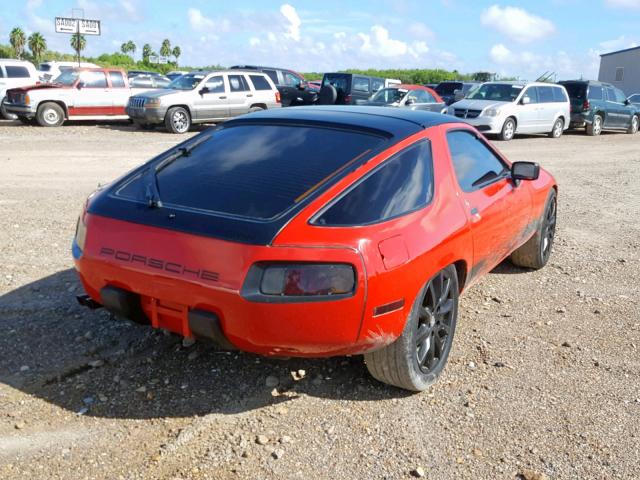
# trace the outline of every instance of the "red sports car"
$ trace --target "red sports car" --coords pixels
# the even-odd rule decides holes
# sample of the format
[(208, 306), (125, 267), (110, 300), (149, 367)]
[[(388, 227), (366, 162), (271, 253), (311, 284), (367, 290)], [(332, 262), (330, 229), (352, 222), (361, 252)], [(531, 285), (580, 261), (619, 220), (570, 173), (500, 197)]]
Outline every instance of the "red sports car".
[(119, 316), (191, 337), (211, 338), (223, 346), (267, 355), (317, 357), (363, 353), (369, 371), (378, 380), (410, 390), (421, 391), (437, 380), (448, 358), (456, 326), (459, 294), (510, 255), (515, 264), (531, 268), (543, 268), (551, 253), (556, 223), (556, 184), (551, 175), (532, 162), (509, 162), (473, 128), (443, 114), (379, 107), (327, 106), (265, 111), (240, 117), (190, 139), (136, 169), (90, 196), (80, 217), (73, 246), (75, 264), (87, 294), (78, 299), (90, 308), (102, 306)]

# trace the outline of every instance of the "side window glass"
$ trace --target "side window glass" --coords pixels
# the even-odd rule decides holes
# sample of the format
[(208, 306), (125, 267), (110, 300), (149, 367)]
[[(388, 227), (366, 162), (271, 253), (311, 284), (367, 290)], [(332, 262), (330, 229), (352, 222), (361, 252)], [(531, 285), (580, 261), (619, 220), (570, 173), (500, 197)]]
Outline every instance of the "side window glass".
[(273, 70), (266, 69), (262, 72), (269, 76), (274, 83), (275, 85), (279, 85), (280, 83), (278, 79), (277, 71)]
[(83, 71), (80, 76), (81, 84), (84, 88), (106, 88), (107, 86), (106, 73), (99, 71)]
[(600, 86), (594, 85), (589, 86), (588, 99), (593, 100), (603, 100), (603, 88)]
[(0, 66), (0, 78), (4, 78), (4, 68), (3, 70), (2, 66)]
[(224, 81), (222, 76), (214, 76), (206, 81), (205, 86), (209, 91), (211, 93), (225, 93)]
[(153, 86), (151, 79), (149, 76), (135, 76), (130, 82), (130, 86), (134, 88), (152, 88)]
[(380, 79), (372, 79), (371, 82), (372, 93), (374, 93), (378, 91), (383, 88), (384, 88), (384, 81)]
[(563, 88), (556, 87), (552, 87), (554, 97), (554, 101), (559, 103), (563, 103), (568, 101), (568, 99), (565, 92)]
[(300, 85), (301, 81), (298, 77), (289, 72), (283, 72), (284, 79), (285, 85), (297, 87)]
[(368, 78), (358, 77), (353, 77), (353, 82), (352, 89), (355, 91), (365, 92), (369, 92), (369, 80)]
[(552, 87), (548, 87), (544, 86), (545, 87), (537, 87), (538, 94), (539, 98), (539, 103), (553, 103), (554, 101), (554, 96)]
[(529, 101), (532, 105), (533, 104), (539, 103), (539, 99), (538, 90), (536, 87), (529, 87), (525, 92), (523, 98), (525, 97), (529, 97)]
[(447, 133), (447, 140), (452, 161), (458, 182), (461, 188), (466, 192), (470, 192), (480, 188), (487, 183), (499, 177), (506, 171), (506, 167), (502, 161), (479, 139), (471, 133), (466, 131), (451, 131)]
[(247, 83), (243, 75), (229, 75), (228, 79), (229, 79), (230, 88), (231, 92), (240, 92), (249, 90)]
[(616, 101), (614, 89), (610, 87), (606, 87), (607, 99), (609, 101), (614, 102)]
[(271, 90), (271, 87), (265, 76), (259, 75), (250, 75), (250, 79), (252, 84), (253, 84), (255, 90), (259, 91), (262, 90)]
[(430, 142), (425, 141), (409, 147), (386, 161), (372, 173), (345, 194), (315, 220), (315, 224), (320, 225), (352, 226), (377, 223), (409, 213), (425, 206), (431, 201), (433, 193), (433, 167)]
[(29, 72), (27, 68), (20, 66), (14, 66), (6, 65), (7, 77), (10, 78), (29, 78)]
[(124, 78), (121, 72), (115, 71), (110, 71), (109, 74), (111, 80), (111, 84), (112, 88), (124, 88), (125, 86)]
[(616, 88), (617, 89), (614, 89), (615, 94), (616, 102), (621, 103), (625, 103), (626, 99), (626, 97), (622, 91)]

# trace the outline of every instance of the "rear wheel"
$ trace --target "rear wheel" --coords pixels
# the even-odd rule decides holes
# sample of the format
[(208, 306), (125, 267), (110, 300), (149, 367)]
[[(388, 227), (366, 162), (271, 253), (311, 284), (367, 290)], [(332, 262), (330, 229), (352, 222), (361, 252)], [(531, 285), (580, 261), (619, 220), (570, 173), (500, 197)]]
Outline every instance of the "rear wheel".
[(506, 119), (501, 132), (498, 138), (503, 141), (508, 141), (512, 140), (515, 134), (516, 128), (516, 123), (514, 118), (511, 117)]
[(184, 107), (172, 107), (167, 112), (165, 119), (165, 126), (170, 133), (181, 134), (188, 132), (191, 125), (191, 118), (189, 113)]
[(639, 126), (639, 119), (638, 115), (634, 115), (632, 118), (631, 123), (627, 131), (628, 134), (635, 134), (638, 132)]
[(367, 368), (372, 376), (382, 382), (411, 391), (422, 391), (436, 382), (446, 363), (452, 344), (456, 325), (459, 293), (455, 266), (449, 266), (436, 274), (422, 289), (417, 297), (402, 334), (395, 342), (381, 349), (364, 355)]
[(559, 138), (562, 136), (564, 129), (564, 121), (562, 118), (558, 118), (560, 119), (557, 119), (553, 126), (552, 130), (549, 134), (550, 139), (551, 138)]
[(549, 194), (543, 215), (539, 222), (538, 229), (531, 239), (511, 254), (511, 260), (515, 265), (528, 268), (539, 269), (545, 266), (549, 259), (555, 236), (557, 208), (557, 196), (555, 190), (552, 188)]
[(592, 136), (597, 136), (601, 134), (602, 130), (603, 123), (603, 119), (601, 115), (595, 115), (591, 124), (587, 124), (586, 129), (587, 135)]

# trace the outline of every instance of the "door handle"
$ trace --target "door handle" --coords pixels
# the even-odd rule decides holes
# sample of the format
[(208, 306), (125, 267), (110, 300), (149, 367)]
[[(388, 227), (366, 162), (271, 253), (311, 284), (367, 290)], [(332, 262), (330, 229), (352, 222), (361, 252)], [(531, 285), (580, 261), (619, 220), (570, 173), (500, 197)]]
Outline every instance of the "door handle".
[(248, 94), (245, 96), (249, 97), (253, 97), (253, 94)]
[(471, 222), (474, 223), (475, 223), (481, 220), (481, 216), (479, 212), (478, 208), (475, 207), (470, 210), (471, 218)]
[(225, 99), (228, 97), (226, 96), (220, 96), (219, 99)]

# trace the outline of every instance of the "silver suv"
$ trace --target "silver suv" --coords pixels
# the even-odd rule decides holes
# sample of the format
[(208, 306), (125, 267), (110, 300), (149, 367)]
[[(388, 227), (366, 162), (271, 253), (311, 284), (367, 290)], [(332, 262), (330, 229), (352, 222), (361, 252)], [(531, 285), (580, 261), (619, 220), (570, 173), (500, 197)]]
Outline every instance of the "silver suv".
[(533, 134), (546, 133), (553, 138), (559, 138), (570, 125), (570, 102), (565, 88), (561, 85), (546, 83), (488, 82), (471, 91), (464, 99), (453, 104), (448, 109), (448, 113), (464, 120), (486, 134), (496, 134), (501, 140), (510, 141), (516, 134)]
[(192, 124), (224, 121), (250, 112), (281, 107), (280, 95), (272, 80), (262, 72), (232, 70), (228, 71), (204, 72), (196, 71), (180, 76), (170, 83), (166, 89), (149, 92), (131, 97), (126, 108), (126, 112), (134, 122), (144, 128), (163, 123), (169, 132), (180, 134), (187, 132)]

